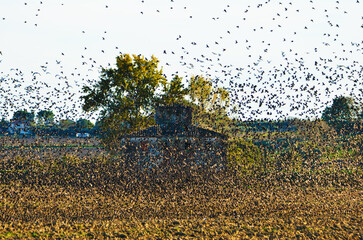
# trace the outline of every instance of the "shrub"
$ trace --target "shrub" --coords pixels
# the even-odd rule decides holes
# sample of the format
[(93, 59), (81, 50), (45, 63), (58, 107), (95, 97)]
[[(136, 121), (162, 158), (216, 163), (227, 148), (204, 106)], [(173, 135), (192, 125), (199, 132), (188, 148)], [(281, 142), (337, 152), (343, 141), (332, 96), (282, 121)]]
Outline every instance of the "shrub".
[(257, 146), (250, 142), (244, 140), (240, 138), (235, 138), (228, 141), (227, 160), (230, 167), (235, 170), (240, 174), (245, 175), (255, 175), (262, 172), (263, 169), (262, 164), (262, 160), (263, 158), (260, 150)]

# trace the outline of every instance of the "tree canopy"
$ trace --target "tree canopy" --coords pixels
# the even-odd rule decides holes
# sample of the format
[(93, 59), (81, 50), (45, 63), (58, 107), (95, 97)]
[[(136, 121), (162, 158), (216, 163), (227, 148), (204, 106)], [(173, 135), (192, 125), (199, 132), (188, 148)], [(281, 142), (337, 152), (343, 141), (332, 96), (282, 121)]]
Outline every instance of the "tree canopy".
[(343, 121), (349, 121), (358, 120), (362, 114), (362, 110), (359, 104), (351, 97), (341, 96), (339, 96), (335, 98), (334, 97), (332, 105), (325, 108), (322, 114), (322, 118), (323, 120), (328, 122)]
[(162, 98), (157, 94), (157, 90), (163, 87), (169, 89), (170, 95), (164, 98), (170, 100), (171, 91), (175, 91), (175, 87), (168, 85), (161, 69), (158, 69), (158, 59), (153, 56), (149, 60), (139, 55), (122, 54), (116, 58), (116, 68), (102, 69), (100, 80), (93, 86), (86, 86), (82, 88), (85, 95), (81, 97), (84, 101), (83, 110), (88, 111), (100, 110), (100, 117), (102, 121), (101, 128), (108, 132), (109, 137), (112, 135), (116, 136), (121, 133), (125, 133), (148, 125), (152, 123), (152, 119), (148, 117), (152, 112), (156, 104), (161, 102)]
[(186, 103), (185, 97), (188, 93), (188, 89), (184, 87), (184, 84), (182, 84), (182, 78), (177, 75), (175, 75), (173, 79), (169, 82), (164, 82), (163, 85), (163, 95), (161, 95), (160, 103), (164, 104), (183, 103), (181, 104)]
[(59, 126), (60, 128), (65, 130), (76, 126), (76, 122), (70, 119), (61, 119), (59, 122)]
[(80, 130), (85, 130), (89, 129), (88, 130), (93, 128), (94, 126), (94, 124), (90, 121), (86, 119), (80, 118), (81, 119), (77, 120), (76, 124), (76, 128)]
[(49, 110), (42, 110), (37, 113), (38, 124), (39, 123), (41, 125), (50, 125), (54, 123), (54, 115), (53, 111)]
[(34, 121), (35, 116), (34, 112), (28, 112), (28, 111), (24, 109), (25, 110), (19, 110), (15, 112), (14, 112), (12, 120), (23, 121), (35, 122)]
[(115, 140), (117, 136), (146, 127), (154, 123), (153, 113), (157, 105), (166, 105), (177, 103), (193, 106), (197, 111), (196, 115), (198, 119), (202, 119), (202, 114), (208, 113), (208, 117), (203, 118), (211, 118), (212, 114), (226, 117), (225, 110), (229, 103), (228, 92), (222, 88), (213, 88), (211, 80), (200, 76), (195, 76), (191, 78), (186, 88), (182, 82), (182, 78), (176, 75), (170, 82), (166, 78), (158, 67), (159, 60), (153, 56), (149, 60), (142, 56), (136, 55), (122, 54), (116, 58), (116, 67), (106, 69), (102, 69), (100, 79), (95, 85), (83, 87), (83, 110), (88, 112), (93, 111), (100, 110), (100, 120), (98, 125), (107, 134), (107, 138)]
[(202, 76), (193, 76), (190, 80), (189, 85), (187, 89), (189, 99), (194, 109), (193, 122), (203, 127), (211, 128), (214, 130), (224, 133), (229, 126), (227, 125), (232, 125), (231, 120), (227, 115), (227, 108), (229, 105), (229, 93), (226, 89), (222, 88), (214, 88), (210, 79), (207, 79)]

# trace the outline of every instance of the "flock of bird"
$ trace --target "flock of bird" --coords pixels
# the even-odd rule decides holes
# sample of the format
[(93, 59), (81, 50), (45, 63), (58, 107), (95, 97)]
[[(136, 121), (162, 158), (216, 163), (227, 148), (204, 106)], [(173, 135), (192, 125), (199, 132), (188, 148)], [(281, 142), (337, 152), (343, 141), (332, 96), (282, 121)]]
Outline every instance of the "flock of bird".
[[(193, 39), (193, 34), (184, 29), (177, 30), (170, 47), (161, 49), (151, 49), (160, 60), (164, 70), (183, 77), (186, 83), (193, 74), (206, 76), (213, 81), (214, 86), (223, 87), (229, 90), (231, 102), (230, 115), (241, 119), (272, 118), (285, 118), (293, 115), (303, 117), (320, 117), (322, 109), (337, 95), (351, 95), (361, 101), (363, 96), (362, 83), (363, 38), (353, 39), (346, 39), (345, 33), (346, 27), (340, 19), (350, 16), (352, 9), (345, 9), (343, 2), (331, 1), (324, 7), (314, 0), (306, 1), (304, 8), (300, 8), (301, 4), (290, 1), (275, 2), (268, 0), (264, 2), (253, 2), (242, 10), (239, 3), (230, 1), (219, 9), (214, 16), (207, 15), (208, 9), (193, 9), (190, 3), (175, 0), (161, 1), (162, 9), (154, 7), (145, 0), (140, 0), (139, 18), (147, 22), (151, 17), (156, 18), (165, 12), (184, 11), (184, 22), (198, 25), (200, 21), (208, 22), (208, 27), (216, 25), (215, 30), (200, 29), (200, 33)], [(99, 54), (109, 54), (109, 63), (105, 63), (97, 56), (88, 55), (89, 46), (82, 46), (79, 64), (73, 68), (65, 67), (68, 49), (59, 49), (59, 57), (48, 61), (29, 72), (21, 66), (5, 69), (1, 66), (7, 61), (7, 50), (0, 45), (0, 101), (2, 116), (7, 116), (15, 110), (24, 108), (30, 110), (51, 109), (62, 118), (76, 118), (81, 112), (82, 103), (79, 99), (81, 86), (94, 84), (98, 79), (100, 69), (114, 66), (113, 62), (116, 55), (111, 54), (131, 53), (125, 46), (110, 46), (109, 26), (105, 26), (99, 37), (105, 47), (99, 50)], [(352, 31), (363, 34), (363, 13), (356, 22), (351, 23)], [(297, 44), (304, 44), (304, 37), (313, 37), (314, 34), (319, 34), (315, 45), (302, 47)], [(277, 12), (266, 11), (273, 17), (269, 20), (269, 24), (259, 25), (259, 20), (269, 7)], [(110, 11), (118, 5), (108, 0), (103, 6), (103, 11)], [(38, 17), (43, 11), (42, 6), (47, 3), (40, 1), (33, 17)], [(359, 0), (354, 0), (348, 5), (358, 9), (363, 9)], [(295, 24), (291, 16), (298, 16), (303, 19), (303, 25)], [(0, 16), (0, 28), (7, 24), (8, 17)], [(87, 29), (79, 29), (80, 34), (88, 34)], [(35, 33), (40, 24), (34, 20)], [(33, 3), (26, 1), (23, 7), (29, 7)], [(273, 38), (279, 35), (280, 46)], [(238, 56), (241, 62), (236, 61), (230, 56)], [(59, 7), (73, 3), (64, 1)], [(24, 19), (23, 24), (30, 24), (30, 20)], [(165, 32), (165, 38), (169, 39), (169, 34)], [(86, 115), (94, 119), (96, 115)], [(311, 28), (312, 34), (306, 34)], [(255, 36), (261, 36), (257, 41)], [(205, 37), (199, 37), (205, 33)]]

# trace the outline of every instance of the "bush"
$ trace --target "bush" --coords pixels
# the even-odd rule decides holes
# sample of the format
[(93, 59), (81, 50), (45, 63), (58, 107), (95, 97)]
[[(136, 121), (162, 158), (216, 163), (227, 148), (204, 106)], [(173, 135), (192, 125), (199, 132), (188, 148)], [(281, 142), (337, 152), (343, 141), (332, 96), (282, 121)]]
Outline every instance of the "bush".
[(262, 165), (262, 161), (263, 157), (260, 150), (257, 146), (250, 142), (248, 142), (240, 138), (235, 138), (237, 139), (232, 139), (228, 141), (227, 159), (229, 167), (237, 171), (238, 174), (250, 176), (251, 175), (255, 175), (262, 172), (263, 168)]

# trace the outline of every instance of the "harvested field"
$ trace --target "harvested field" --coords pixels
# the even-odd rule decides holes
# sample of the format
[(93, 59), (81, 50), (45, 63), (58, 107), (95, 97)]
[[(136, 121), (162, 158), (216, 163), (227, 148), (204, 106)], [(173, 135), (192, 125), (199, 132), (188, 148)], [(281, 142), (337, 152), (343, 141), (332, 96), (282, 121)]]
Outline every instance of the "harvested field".
[(325, 170), (313, 172), (308, 171), (296, 173), (290, 169), (272, 171), (245, 176), (237, 175), (230, 170), (216, 172), (206, 169), (185, 169), (167, 165), (163, 171), (135, 171), (136, 166), (124, 161), (119, 154), (111, 154), (101, 148), (83, 145), (72, 140), (68, 144), (79, 144), (71, 147), (60, 144), (46, 147), (42, 146), (3, 148), (1, 152), (0, 171), (0, 238), (5, 239), (34, 238), (41, 239), (68, 238), (91, 239), (235, 239), (258, 239), (267, 238), (290, 239), (363, 239), (363, 192), (362, 175), (359, 168), (354, 172)]
[(1, 202), (0, 233), (1, 238), (28, 237), (54, 238), (58, 237), (105, 238), (111, 237), (137, 239), (171, 239), (184, 238), (207, 239), (220, 237), (225, 239), (256, 238), (301, 238), (326, 239), (339, 238), (362, 239), (363, 213), (363, 191), (354, 189), (338, 190), (289, 188), (283, 189), (258, 190), (222, 189), (217, 190), (212, 186), (207, 187), (203, 185), (197, 188), (185, 188), (159, 192), (147, 190), (142, 190), (131, 193), (113, 189), (111, 193), (98, 188), (82, 188), (3, 186), (0, 189), (2, 196)]

